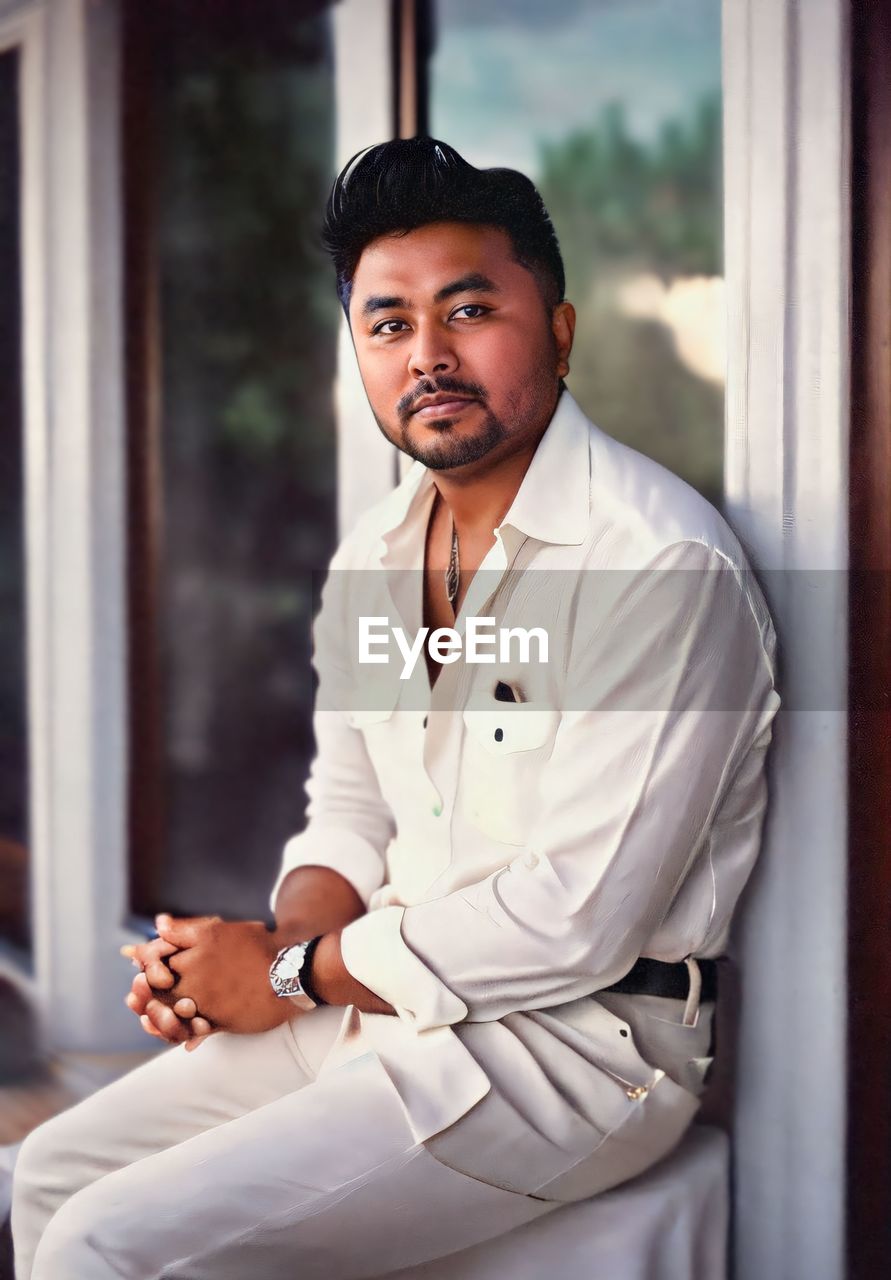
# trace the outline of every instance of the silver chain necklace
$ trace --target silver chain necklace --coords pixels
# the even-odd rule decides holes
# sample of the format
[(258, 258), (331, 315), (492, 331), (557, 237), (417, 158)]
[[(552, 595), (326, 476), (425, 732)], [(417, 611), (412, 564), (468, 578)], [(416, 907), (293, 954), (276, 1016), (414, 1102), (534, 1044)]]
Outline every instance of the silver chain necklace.
[(455, 602), (458, 594), (460, 583), (460, 567), (458, 533), (453, 520), (452, 527), (451, 549), (449, 563), (444, 575), (446, 594), (450, 605), (455, 613)]

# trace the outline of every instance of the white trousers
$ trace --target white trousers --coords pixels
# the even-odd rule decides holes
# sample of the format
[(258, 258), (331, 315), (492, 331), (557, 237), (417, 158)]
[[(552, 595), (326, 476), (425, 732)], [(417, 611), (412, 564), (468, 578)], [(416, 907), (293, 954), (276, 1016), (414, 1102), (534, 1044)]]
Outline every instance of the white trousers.
[[(24, 1142), (15, 1169), (12, 1216), (16, 1280), (342, 1280), (385, 1275), (496, 1237), (555, 1208), (557, 1204), (502, 1189), (452, 1169), (415, 1141), (396, 1090), (376, 1056), (369, 1054), (318, 1078), (319, 1069), (338, 1032), (344, 1010), (324, 1008), (258, 1036), (213, 1035), (193, 1053), (174, 1047), (36, 1129)], [(458, 1123), (473, 1128), (473, 1110)]]

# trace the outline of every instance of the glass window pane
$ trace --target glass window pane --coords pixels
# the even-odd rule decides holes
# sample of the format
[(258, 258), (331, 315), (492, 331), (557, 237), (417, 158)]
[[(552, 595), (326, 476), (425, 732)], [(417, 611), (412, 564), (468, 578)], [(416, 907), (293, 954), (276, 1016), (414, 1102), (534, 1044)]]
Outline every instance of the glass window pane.
[(160, 390), (154, 639), (158, 658), (159, 777), (144, 782), (155, 789), (157, 848), (136, 847), (134, 908), (142, 914), (161, 909), (263, 917), (285, 840), (302, 826), (305, 776), (311, 752), (311, 685), (307, 676), (312, 598), (311, 570), (326, 566), (335, 537), (335, 462), (332, 393), (338, 320), (337, 299), (317, 231), (333, 174), (333, 77), (329, 18), (321, 4), (180, 3), (161, 5), (147, 23), (149, 101), (147, 127), (154, 178), (151, 217), (158, 299)]
[(30, 943), (27, 903), (28, 770), (25, 646), (25, 575), (23, 525), (23, 433), (21, 361), (20, 200), (18, 80), (19, 54), (15, 49), (0, 53), (0, 316), (0, 938), (24, 948)]
[(554, 220), (567, 266), (568, 296), (579, 312), (569, 388), (599, 426), (677, 471), (714, 501), (721, 501), (723, 455), (723, 318), (720, 0), (561, 0), (545, 6), (536, 0), (437, 0), (434, 49), (430, 70), (430, 132), (456, 146), (474, 165), (512, 165), (536, 181)]

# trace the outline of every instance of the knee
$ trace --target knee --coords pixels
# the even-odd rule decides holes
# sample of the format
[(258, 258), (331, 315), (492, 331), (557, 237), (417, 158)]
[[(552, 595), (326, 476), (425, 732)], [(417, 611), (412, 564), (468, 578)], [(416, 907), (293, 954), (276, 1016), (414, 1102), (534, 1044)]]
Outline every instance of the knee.
[(34, 1253), (47, 1225), (69, 1193), (65, 1171), (64, 1147), (57, 1121), (51, 1120), (38, 1127), (25, 1139), (18, 1151), (13, 1171), (11, 1194), (11, 1229), (16, 1262), (16, 1276), (20, 1278), (30, 1276)]
[(12, 1194), (13, 1214), (15, 1219), (16, 1211), (52, 1196), (60, 1190), (61, 1172), (65, 1163), (57, 1118), (46, 1122), (31, 1132), (24, 1140), (18, 1152), (13, 1172)]
[(64, 1112), (39, 1126), (26, 1137), (17, 1155), (12, 1181), (11, 1223), (15, 1247), (32, 1248), (48, 1222), (64, 1202), (91, 1180), (84, 1166), (83, 1148), (85, 1136), (70, 1119), (71, 1112)]

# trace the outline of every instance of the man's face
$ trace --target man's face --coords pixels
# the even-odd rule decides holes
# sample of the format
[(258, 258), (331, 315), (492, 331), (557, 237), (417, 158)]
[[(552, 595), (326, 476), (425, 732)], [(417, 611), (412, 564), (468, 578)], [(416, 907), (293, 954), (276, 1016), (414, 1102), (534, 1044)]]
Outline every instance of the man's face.
[(407, 234), (379, 237), (364, 250), (354, 275), (349, 314), (361, 375), (376, 419), (385, 436), (404, 452), (436, 470), (466, 467), (468, 475), (484, 457), (487, 466), (538, 439), (554, 411), (560, 378), (567, 372), (574, 316), (572, 306), (563, 302), (550, 314), (534, 275), (514, 259), (509, 235), (497, 228), (446, 222), (426, 226)]

